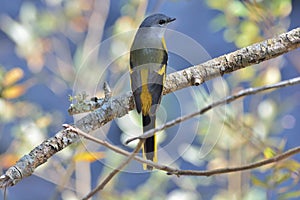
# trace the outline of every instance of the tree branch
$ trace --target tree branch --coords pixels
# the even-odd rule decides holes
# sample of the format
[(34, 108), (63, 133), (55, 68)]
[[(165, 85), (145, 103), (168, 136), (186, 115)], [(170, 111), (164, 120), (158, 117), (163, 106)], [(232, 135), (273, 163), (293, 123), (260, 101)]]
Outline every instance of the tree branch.
[[(147, 160), (135, 155), (132, 155), (132, 153), (126, 151), (106, 142), (102, 140), (96, 138), (80, 130), (76, 130), (77, 133), (85, 138), (95, 142), (104, 146), (116, 152), (125, 156), (132, 156), (132, 158), (140, 162), (151, 166), (157, 169), (164, 171), (166, 171), (168, 175), (174, 175), (181, 176), (179, 175), (200, 176), (212, 176), (212, 175), (228, 173), (253, 169), (273, 163), (283, 160), (294, 155), (298, 153), (300, 153), (300, 147), (296, 147), (289, 150), (285, 152), (275, 156), (271, 158), (266, 159), (256, 162), (244, 165), (243, 166), (233, 167), (222, 168), (210, 170), (183, 170), (177, 169)], [(69, 127), (69, 124), (64, 126)]]
[(292, 156), (293, 155), (299, 153), (300, 153), (300, 147), (296, 147), (278, 155), (271, 158), (260, 161), (245, 165), (236, 167), (220, 168), (221, 169), (207, 170), (202, 171), (192, 170), (179, 170), (171, 172), (168, 172), (169, 175), (173, 174), (178, 176), (182, 175), (195, 176), (209, 176), (219, 174), (230, 173), (232, 172), (243, 171), (256, 168), (263, 166), (280, 161)]
[[(122, 149), (107, 142), (100, 139), (96, 138), (93, 136), (86, 133), (79, 129), (76, 129), (76, 133), (91, 141), (95, 142), (115, 152), (128, 157), (132, 154), (131, 153)], [(151, 161), (135, 155), (133, 158), (135, 160), (153, 167), (160, 170), (167, 171), (173, 171), (177, 169), (170, 167), (162, 165), (160, 165), (156, 163)], [(70, 125), (66, 124), (64, 124), (63, 127), (66, 128), (71, 127)], [(72, 131), (73, 133), (75, 132), (73, 131)], [(68, 131), (70, 130), (65, 130)]]
[[(256, 162), (236, 167), (232, 167), (222, 168), (210, 170), (183, 170), (177, 169), (147, 160), (135, 155), (141, 147), (143, 141), (140, 141), (133, 153), (130, 153), (104, 141), (96, 138), (82, 131), (77, 129), (73, 130), (74, 128), (68, 125), (64, 125), (64, 127), (88, 139), (104, 146), (116, 152), (129, 157), (125, 160), (123, 164), (127, 165), (132, 159), (134, 159), (142, 163), (144, 163), (162, 171), (166, 171), (168, 175), (175, 175), (179, 176), (183, 175), (188, 176), (210, 176), (220, 174), (229, 173), (248, 170), (253, 169), (264, 166), (269, 164), (278, 162), (298, 153), (300, 153), (300, 147), (296, 147), (278, 155), (271, 158), (266, 159)], [(111, 172), (102, 182), (97, 188), (101, 188), (99, 189), (95, 189), (90, 193), (83, 199), (87, 199), (91, 197), (98, 191), (103, 188), (113, 177), (117, 173), (123, 168), (121, 164), (118, 168)]]
[(299, 84), (300, 82), (300, 77), (295, 78), (273, 84), (267, 85), (260, 87), (252, 88), (248, 88), (244, 90), (242, 90), (237, 93), (214, 102), (201, 109), (201, 110), (178, 118), (168, 122), (157, 128), (152, 129), (146, 132), (142, 135), (128, 139), (126, 142), (126, 144), (138, 139), (145, 139), (150, 137), (154, 135), (154, 133), (161, 131), (165, 129), (173, 126), (189, 119), (194, 117), (198, 115), (201, 115), (210, 110), (218, 106), (228, 104), (242, 97), (259, 93), (260, 92), (272, 89), (276, 89), (297, 84)]
[(135, 156), (140, 150), (144, 142), (144, 140), (139, 140), (139, 142), (134, 150), (128, 158), (115, 169), (103, 180), (100, 184), (85, 197), (84, 196), (83, 200), (86, 200), (90, 198), (99, 191), (103, 189), (116, 174), (120, 172), (123, 168), (129, 164), (129, 163)]
[[(193, 85), (197, 86), (213, 78), (224, 75), (224, 74), (233, 72), (251, 65), (260, 63), (267, 60), (272, 59), (297, 48), (300, 46), (300, 28), (296, 28), (286, 33), (280, 35), (249, 46), (213, 59), (198, 65), (192, 66), (183, 70), (172, 73), (167, 76), (164, 86), (163, 94), (167, 94)], [(84, 101), (79, 104), (72, 104), (68, 110), (70, 115), (92, 111), (106, 104), (105, 98), (94, 101)], [(120, 99), (119, 103), (125, 105), (129, 102), (131, 104), (123, 108), (125, 109), (116, 113), (117, 118), (119, 114), (125, 115), (130, 110), (134, 109), (133, 99), (131, 97), (131, 93), (124, 95), (128, 98), (123, 102), (124, 99)]]
[[(110, 173), (108, 175), (98, 186), (87, 195), (82, 199), (85, 200), (86, 200), (90, 198), (95, 194), (104, 188), (115, 175), (120, 172), (123, 168), (129, 164), (129, 163), (136, 155), (140, 150), (145, 140), (141, 139), (138, 143), (136, 147), (132, 153), (128, 156), (126, 160), (122, 162), (119, 166)], [(68, 131), (78, 134), (87, 138), (88, 138), (89, 135), (76, 128), (71, 126), (67, 124), (63, 124), (63, 127)]]
[(145, 164), (149, 165), (159, 170), (166, 171), (168, 175), (175, 175), (179, 176), (183, 175), (188, 176), (210, 176), (219, 174), (230, 173), (239, 171), (243, 171), (260, 167), (273, 163), (286, 159), (300, 152), (300, 147), (296, 147), (278, 155), (271, 158), (266, 159), (256, 162), (236, 167), (232, 167), (222, 168), (210, 170), (183, 170), (177, 169), (147, 160), (140, 157), (136, 155), (144, 141), (141, 139), (133, 153), (128, 152), (115, 146), (104, 141), (94, 137), (84, 132), (69, 125), (65, 124), (64, 127), (69, 131), (71, 131), (80, 135), (87, 139), (88, 139), (106, 147), (118, 153), (128, 157), (122, 164), (108, 175), (97, 188), (101, 189), (95, 189), (90, 193), (83, 199), (87, 199), (91, 197), (98, 191), (103, 189), (104, 187), (113, 177), (116, 174), (126, 165), (133, 159)]
[[(168, 75), (164, 87), (164, 94), (166, 94), (193, 85), (198, 85), (215, 77), (241, 69), (250, 65), (259, 63), (279, 56), (300, 46), (300, 28), (296, 28), (288, 32), (256, 44), (249, 46), (228, 54), (219, 57), (198, 65)], [(0, 188), (14, 185), (25, 177), (30, 176), (37, 167), (45, 162), (53, 155), (64, 148), (78, 140), (78, 135), (64, 130), (61, 130), (54, 136), (48, 139), (32, 150), (29, 154), (25, 155), (13, 166), (8, 169), (5, 174), (0, 177)], [(88, 133), (102, 126), (115, 118), (125, 116), (130, 110), (134, 109), (134, 104), (131, 93), (127, 93), (127, 94), (109, 99), (103, 100), (101, 106), (95, 110), (79, 120), (75, 123), (75, 127), (83, 131)], [(69, 110), (70, 113), (79, 113), (83, 110), (77, 109), (76, 105), (72, 105)]]

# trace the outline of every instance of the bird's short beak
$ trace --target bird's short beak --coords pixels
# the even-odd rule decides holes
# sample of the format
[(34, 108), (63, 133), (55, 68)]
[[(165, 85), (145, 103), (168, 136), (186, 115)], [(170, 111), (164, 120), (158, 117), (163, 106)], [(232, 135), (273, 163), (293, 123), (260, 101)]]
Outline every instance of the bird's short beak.
[(168, 23), (176, 20), (176, 18), (168, 18), (168, 22), (167, 20)]

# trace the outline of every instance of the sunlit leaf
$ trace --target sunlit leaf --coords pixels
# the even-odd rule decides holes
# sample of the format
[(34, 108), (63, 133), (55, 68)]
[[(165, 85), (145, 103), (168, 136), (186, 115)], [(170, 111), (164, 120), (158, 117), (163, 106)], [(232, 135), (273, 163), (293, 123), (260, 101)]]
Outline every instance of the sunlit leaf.
[(278, 108), (276, 102), (272, 101), (274, 100), (266, 99), (268, 100), (261, 101), (258, 106), (257, 110), (260, 118), (268, 120), (266, 119), (272, 119), (275, 115)]
[(38, 118), (36, 121), (37, 126), (42, 127), (40, 128), (45, 127), (49, 126), (52, 121), (52, 119), (50, 115), (46, 115), (48, 116), (43, 116)]
[(251, 21), (243, 21), (240, 26), (240, 28), (241, 34), (238, 35), (236, 39), (236, 44), (238, 47), (242, 47), (247, 46), (257, 41), (260, 36), (259, 37), (260, 31), (260, 30), (256, 23)]
[(292, 7), (291, 0), (280, 0), (282, 1), (278, 1), (277, 0), (278, 4), (275, 10), (274, 9), (274, 14), (275, 14), (282, 17), (288, 16), (291, 12), (292, 11)]
[(0, 164), (1, 168), (8, 168), (15, 164), (16, 162), (19, 158), (20, 157), (15, 154), (2, 154), (4, 155), (0, 156)]
[(226, 5), (228, 4), (228, 0), (210, 0), (206, 1), (209, 7), (216, 9), (223, 10)]
[(253, 184), (253, 185), (265, 188), (268, 188), (268, 184), (267, 183), (260, 180), (256, 177), (255, 176), (251, 176), (251, 180)]
[(227, 28), (226, 30), (225, 28), (224, 34), (224, 38), (227, 42), (231, 42), (235, 41), (236, 38), (238, 34), (237, 33), (236, 29), (231, 28)]
[(268, 148), (265, 148), (264, 153), (265, 158), (268, 158), (266, 159), (274, 157), (276, 154), (276, 152), (272, 149), (270, 147), (266, 147)]
[(244, 47), (250, 44), (251, 43), (251, 39), (247, 37), (248, 36), (244, 34), (240, 34), (236, 36), (235, 41), (236, 46), (240, 48)]
[(265, 199), (266, 195), (267, 192), (262, 188), (256, 187), (252, 187), (248, 189), (249, 190), (244, 193), (246, 193), (242, 199), (245, 200), (251, 200), (258, 199), (260, 200)]
[(12, 69), (6, 73), (3, 79), (3, 84), (4, 86), (8, 86), (13, 84), (20, 80), (24, 75), (24, 73), (22, 69), (20, 68), (14, 68)]
[(256, 23), (251, 21), (246, 21), (241, 24), (240, 28), (242, 32), (242, 33), (246, 34), (250, 37), (252, 38), (257, 37), (258, 34), (259, 36), (260, 30)]
[(272, 67), (268, 68), (263, 79), (265, 82), (265, 84), (271, 84), (279, 82), (281, 79), (281, 73), (278, 67)]
[(55, 16), (49, 13), (44, 13), (39, 17), (38, 22), (40, 29), (40, 31), (44, 34), (48, 34), (48, 33), (56, 30), (58, 24), (57, 24), (59, 19)]
[(289, 179), (291, 177), (290, 174), (291, 173), (277, 173), (275, 177), (274, 175), (274, 178), (276, 182), (277, 185), (278, 183), (278, 185)]
[(3, 122), (7, 122), (13, 120), (14, 120), (15, 114), (16, 114), (16, 110), (15, 105), (11, 102), (4, 99), (1, 99), (0, 97), (0, 117), (2, 124)]
[(103, 152), (82, 152), (77, 154), (73, 157), (73, 161), (78, 162), (93, 162), (97, 160), (101, 159), (105, 157), (105, 153)]
[(229, 10), (232, 15), (233, 13), (233, 15), (241, 17), (242, 16), (247, 16), (249, 11), (248, 10), (242, 2), (238, 1), (231, 1), (231, 2), (228, 7)]
[(134, 25), (134, 21), (131, 17), (127, 16), (124, 16), (120, 18), (116, 21), (115, 26), (115, 32), (118, 33), (128, 31), (130, 31), (135, 28)]
[(71, 95), (68, 95), (68, 101), (72, 102), (75, 98)]
[(287, 169), (293, 172), (298, 171), (300, 168), (300, 163), (294, 160), (288, 159), (290, 160), (287, 160), (280, 162), (275, 166), (278, 168)]
[(234, 72), (234, 76), (235, 76), (237, 80), (242, 81), (249, 81), (253, 80), (253, 78), (255, 75), (255, 69), (251, 67), (250, 68), (246, 68), (239, 70), (235, 73)]
[(25, 26), (18, 22), (7, 16), (3, 16), (2, 21), (3, 19), (3, 23), (1, 24), (1, 28), (17, 45), (21, 46), (25, 46), (29, 44), (32, 40), (32, 34), (30, 30)]
[(4, 89), (1, 95), (3, 95), (1, 96), (8, 99), (12, 99), (17, 98), (24, 94), (26, 90), (26, 86), (22, 85), (15, 85)]
[(20, 21), (24, 23), (24, 24), (34, 22), (36, 20), (37, 14), (37, 9), (33, 3), (31, 2), (25, 1), (27, 2), (24, 2), (20, 9)]
[(223, 14), (219, 14), (221, 15), (218, 15), (211, 20), (211, 22), (210, 26), (215, 32), (218, 31), (223, 28), (226, 27), (226, 19), (224, 15)]

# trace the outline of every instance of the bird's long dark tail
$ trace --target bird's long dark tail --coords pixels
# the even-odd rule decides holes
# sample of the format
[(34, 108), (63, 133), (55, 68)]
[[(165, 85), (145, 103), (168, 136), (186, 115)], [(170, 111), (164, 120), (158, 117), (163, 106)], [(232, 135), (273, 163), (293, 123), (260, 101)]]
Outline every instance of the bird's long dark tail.
[[(147, 159), (152, 161), (157, 162), (157, 145), (156, 136), (154, 133), (154, 136), (147, 138), (144, 143), (143, 150), (143, 157)], [(156, 116), (154, 115), (152, 116), (148, 115), (144, 115), (146, 116), (142, 116), (143, 122), (143, 131), (144, 133), (151, 129), (155, 128), (155, 122)], [(145, 170), (152, 170), (153, 167), (145, 164), (143, 166)]]

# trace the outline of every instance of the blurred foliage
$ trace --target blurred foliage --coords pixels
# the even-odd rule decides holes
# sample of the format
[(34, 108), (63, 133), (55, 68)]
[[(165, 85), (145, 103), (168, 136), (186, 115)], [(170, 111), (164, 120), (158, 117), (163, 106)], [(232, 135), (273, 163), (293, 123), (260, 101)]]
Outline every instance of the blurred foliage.
[[(104, 29), (110, 8), (109, 1), (95, 0), (47, 0), (43, 1), (25, 1), (21, 4), (18, 17), (14, 18), (4, 14), (0, 17), (0, 28), (15, 44), (15, 53), (27, 62), (27, 67), (0, 68), (0, 118), (2, 130), (0, 134), (1, 138), (11, 138), (1, 141), (0, 167), (4, 169), (12, 165), (19, 158), (54, 132), (52, 126), (57, 130), (64, 121), (66, 110), (56, 111), (43, 109), (36, 103), (26, 101), (28, 91), (38, 85), (43, 85), (50, 89), (56, 96), (50, 98), (57, 98), (61, 95), (68, 101), (65, 91), (71, 88), (75, 94), (70, 95), (70, 100), (79, 101), (87, 95), (103, 96), (102, 83), (107, 80), (112, 87), (115, 96), (128, 90), (128, 83), (123, 77), (128, 71), (128, 54), (119, 55), (129, 49), (134, 32), (145, 15), (148, 4), (147, 0), (136, 0), (120, 1), (120, 15), (111, 26)], [(285, 129), (293, 128), (296, 119), (288, 113), (294, 107), (296, 96), (282, 97), (279, 93), (271, 94), (267, 93), (249, 97), (226, 106), (215, 109), (200, 117), (191, 121), (187, 128), (197, 131), (193, 144), (180, 144), (174, 148), (180, 156), (173, 165), (179, 167), (188, 165), (196, 169), (213, 169), (230, 166), (237, 166), (272, 157), (286, 149), (286, 142), (277, 135)], [(161, 172), (156, 172), (149, 175), (133, 173), (121, 173), (97, 196), (104, 199), (173, 199), (207, 199), (211, 197), (215, 200), (230, 199), (268, 199), (270, 193), (279, 199), (288, 199), (300, 196), (300, 192), (296, 187), (299, 182), (299, 172), (300, 164), (297, 160), (290, 159), (254, 170), (211, 177), (173, 177)], [(289, 15), (292, 9), (291, 0), (206, 0), (208, 7), (219, 12), (211, 22), (211, 26), (214, 31), (223, 31), (225, 41), (234, 43), (238, 48), (246, 46), (285, 31), (289, 25)], [(85, 194), (93, 187), (92, 183), (102, 180), (111, 170), (123, 161), (123, 157), (84, 140), (83, 144), (75, 144), (59, 153), (35, 173), (40, 176), (57, 184), (57, 194), (53, 194), (53, 199), (58, 196), (63, 199), (78, 199), (80, 195)], [(184, 110), (181, 114), (191, 112), (215, 100), (250, 86), (260, 86), (280, 81), (282, 77), (281, 69), (284, 61), (283, 57), (259, 64), (261, 67), (249, 67), (238, 71), (223, 79), (214, 79), (208, 83), (210, 94), (202, 86), (192, 94), (193, 105), (184, 102)], [(117, 122), (122, 132), (121, 143), (125, 134), (131, 131), (139, 134), (137, 115), (131, 112), (123, 122)], [(106, 137), (110, 128), (110, 123), (94, 133), (98, 137)], [(161, 146), (173, 139), (171, 134), (161, 134), (160, 142)], [(114, 36), (120, 35), (103, 41), (104, 35)], [(95, 167), (103, 167), (96, 173), (91, 169)], [(170, 116), (176, 108), (166, 112)], [(203, 160), (199, 159), (199, 147)], [(157, 120), (164, 123), (168, 118)], [(182, 130), (183, 136), (188, 131)]]
[(105, 157), (105, 154), (102, 152), (82, 152), (77, 154), (73, 157), (73, 161), (76, 162), (80, 162), (84, 161), (89, 162), (93, 162), (97, 160), (99, 160)]
[[(225, 124), (226, 134), (233, 136), (226, 142), (229, 153), (235, 148), (235, 152), (230, 153), (229, 163), (235, 160), (243, 163), (247, 163), (265, 158), (270, 158), (285, 150), (285, 141), (276, 135), (284, 130), (279, 124), (285, 112), (289, 112), (295, 104), (293, 99), (295, 96), (287, 99), (277, 93), (273, 95), (263, 94), (247, 98), (247, 102), (235, 102), (231, 105), (226, 107), (230, 117), (227, 117)], [(211, 28), (215, 31), (223, 31), (224, 39), (235, 44), (238, 49), (286, 31), (289, 26), (289, 18), (292, 8), (291, 0), (247, 0), (243, 1), (235, 0), (207, 0), (207, 6), (219, 12), (211, 22)], [(240, 179), (241, 183), (245, 187), (235, 188), (228, 193), (232, 194), (239, 195), (238, 199), (249, 199), (250, 192), (255, 191), (260, 198), (255, 197), (255, 199), (267, 199), (275, 197), (277, 199), (287, 199), (299, 197), (299, 192), (294, 185), (299, 184), (299, 161), (291, 159), (279, 163), (260, 168), (248, 174), (248, 178)], [(228, 78), (228, 83), (232, 91), (238, 91), (249, 86), (260, 86), (275, 83), (281, 80), (282, 74), (281, 69), (285, 60), (284, 56), (270, 61), (258, 64), (260, 67), (252, 67), (237, 71)], [(242, 134), (245, 140), (241, 140), (239, 144), (233, 141), (237, 134)], [(216, 194), (216, 199), (228, 199), (229, 196), (221, 198), (220, 194)], [(231, 181), (230, 177), (228, 177), (229, 186)], [(282, 100), (283, 98), (287, 100), (283, 104)], [(245, 176), (248, 173), (240, 173)], [(251, 179), (252, 185), (248, 184)]]
[(14, 84), (17, 82), (21, 79), (23, 78), (24, 73), (22, 69), (18, 68), (14, 68), (7, 72), (6, 73), (2, 71), (1, 74), (3, 74), (1, 78), (2, 80), (1, 86), (2, 84), (1, 93), (0, 97), (7, 99), (12, 99), (20, 97), (20, 96), (26, 92), (26, 88), (25, 84)]
[(244, 1), (236, 0), (207, 0), (207, 5), (211, 8), (220, 11), (220, 14), (213, 19), (211, 24), (213, 29), (216, 31), (224, 29), (224, 38), (229, 42), (234, 42), (236, 46), (240, 48), (254, 43), (262, 40), (262, 38), (272, 37), (274, 34), (286, 31), (289, 25), (288, 17), (292, 9), (291, 0), (242, 0)]
[[(32, 86), (35, 81), (31, 79), (24, 80), (24, 71), (20, 68), (16, 67), (8, 70), (0, 66), (0, 112), (1, 130), (6, 130), (5, 132), (1, 131), (0, 137), (7, 139), (0, 141), (2, 147), (6, 147), (1, 149), (2, 154), (0, 156), (0, 165), (1, 169), (9, 167), (15, 163), (18, 158), (24, 154), (24, 152), (31, 150), (34, 146), (44, 140), (47, 133), (48, 126), (52, 123), (54, 124), (60, 119), (59, 115), (55, 114), (46, 113), (37, 105), (28, 101), (22, 100), (28, 89)], [(10, 137), (13, 137), (9, 143)], [(55, 116), (57, 120), (54, 120)], [(7, 143), (3, 142), (7, 140)]]

